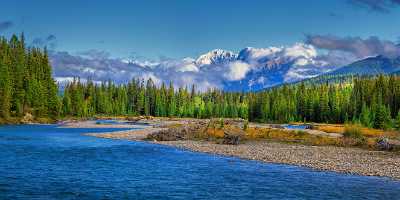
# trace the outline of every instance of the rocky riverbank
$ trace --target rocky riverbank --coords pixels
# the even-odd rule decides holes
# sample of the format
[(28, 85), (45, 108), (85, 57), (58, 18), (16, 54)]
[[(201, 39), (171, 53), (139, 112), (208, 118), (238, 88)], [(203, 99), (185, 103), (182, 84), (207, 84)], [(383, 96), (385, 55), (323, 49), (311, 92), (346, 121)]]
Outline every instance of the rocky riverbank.
[(255, 160), (266, 162), (288, 164), (308, 167), (319, 170), (326, 170), (338, 172), (370, 176), (382, 176), (389, 177), (400, 180), (400, 155), (392, 152), (376, 151), (370, 151), (361, 149), (327, 146), (310, 146), (263, 141), (253, 141), (238, 145), (226, 145), (216, 144), (212, 142), (204, 141), (182, 140), (184, 141), (161, 141), (156, 143), (180, 148), (193, 151), (229, 156), (234, 156), (246, 159)]

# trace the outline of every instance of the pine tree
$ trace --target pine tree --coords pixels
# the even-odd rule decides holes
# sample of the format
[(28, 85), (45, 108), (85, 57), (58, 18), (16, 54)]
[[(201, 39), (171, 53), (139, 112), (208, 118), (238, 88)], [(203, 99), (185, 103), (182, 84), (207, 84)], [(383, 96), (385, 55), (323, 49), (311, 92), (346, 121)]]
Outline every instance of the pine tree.
[(27, 113), (34, 114), (34, 118), (45, 117), (56, 119), (59, 111), (58, 88), (52, 77), (51, 68), (46, 48), (42, 50), (35, 47), (27, 48), (25, 44), (25, 38), (22, 33), (19, 38), (14, 34), (9, 41), (0, 37), (0, 107), (1, 105), (0, 117), (4, 118), (13, 117), (21, 117)]
[(379, 129), (383, 129), (387, 128), (387, 123), (389, 122), (389, 118), (390, 114), (386, 106), (382, 105), (382, 103), (378, 103), (375, 113), (374, 124), (373, 122), (373, 127)]
[(360, 116), (360, 120), (361, 124), (367, 127), (371, 127), (372, 126), (371, 117), (371, 113), (369, 108), (367, 107), (365, 101), (362, 106), (362, 108)]
[(7, 62), (5, 57), (3, 57), (0, 61), (0, 118), (8, 119), (10, 114), (11, 102), (11, 86), (10, 75), (8, 71), (8, 67), (6, 63), (3, 62)]
[(395, 120), (395, 128), (398, 130), (400, 130), (400, 110), (399, 110)]

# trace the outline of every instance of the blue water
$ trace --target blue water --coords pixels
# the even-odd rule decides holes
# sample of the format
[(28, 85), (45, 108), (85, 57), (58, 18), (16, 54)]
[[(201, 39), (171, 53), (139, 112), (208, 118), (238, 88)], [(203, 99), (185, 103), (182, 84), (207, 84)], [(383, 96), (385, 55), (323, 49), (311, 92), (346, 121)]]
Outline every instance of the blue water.
[(142, 122), (136, 122), (128, 121), (112, 120), (107, 119), (105, 120), (96, 120), (96, 124), (108, 124), (127, 125), (131, 124), (140, 125), (147, 125), (150, 123)]
[(74, 129), (58, 128), (54, 125), (24, 125), (20, 126), (6, 126), (0, 127), (0, 199), (400, 199), (400, 183), (386, 178), (369, 177), (346, 175), (329, 172), (321, 172), (299, 167), (287, 165), (269, 164), (232, 158), (179, 150), (174, 148), (139, 142), (103, 139), (82, 135), (81, 133), (110, 131), (112, 129)]
[(284, 128), (288, 129), (299, 130), (303, 130), (308, 128), (310, 126), (306, 125), (293, 125), (289, 124), (287, 125), (283, 125)]
[(124, 121), (114, 120), (110, 120), (106, 119), (108, 120), (96, 120), (96, 124), (126, 124), (128, 123)]

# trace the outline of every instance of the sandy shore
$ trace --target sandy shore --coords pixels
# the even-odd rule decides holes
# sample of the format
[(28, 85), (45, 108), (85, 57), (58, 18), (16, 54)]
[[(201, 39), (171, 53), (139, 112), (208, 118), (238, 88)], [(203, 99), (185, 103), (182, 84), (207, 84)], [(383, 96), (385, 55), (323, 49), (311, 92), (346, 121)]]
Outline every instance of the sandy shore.
[(156, 128), (150, 127), (148, 128), (136, 130), (131, 130), (121, 131), (102, 133), (92, 133), (86, 134), (86, 135), (98, 137), (102, 138), (117, 139), (134, 140), (132, 141), (144, 140), (147, 136), (149, 134), (163, 130), (163, 128)]
[(140, 126), (132, 124), (109, 124), (99, 124), (94, 121), (88, 120), (90, 121), (67, 121), (61, 122), (59, 128), (144, 128), (144, 126)]

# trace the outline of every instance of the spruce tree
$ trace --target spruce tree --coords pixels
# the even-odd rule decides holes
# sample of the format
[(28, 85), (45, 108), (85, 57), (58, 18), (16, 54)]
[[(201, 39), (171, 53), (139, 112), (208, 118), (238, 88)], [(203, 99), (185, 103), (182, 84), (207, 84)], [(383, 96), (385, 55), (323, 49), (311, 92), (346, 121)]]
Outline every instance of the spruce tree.
[(367, 127), (371, 127), (372, 126), (371, 119), (371, 113), (369, 108), (367, 107), (365, 101), (362, 106), (362, 108), (360, 116), (360, 120), (361, 124)]

